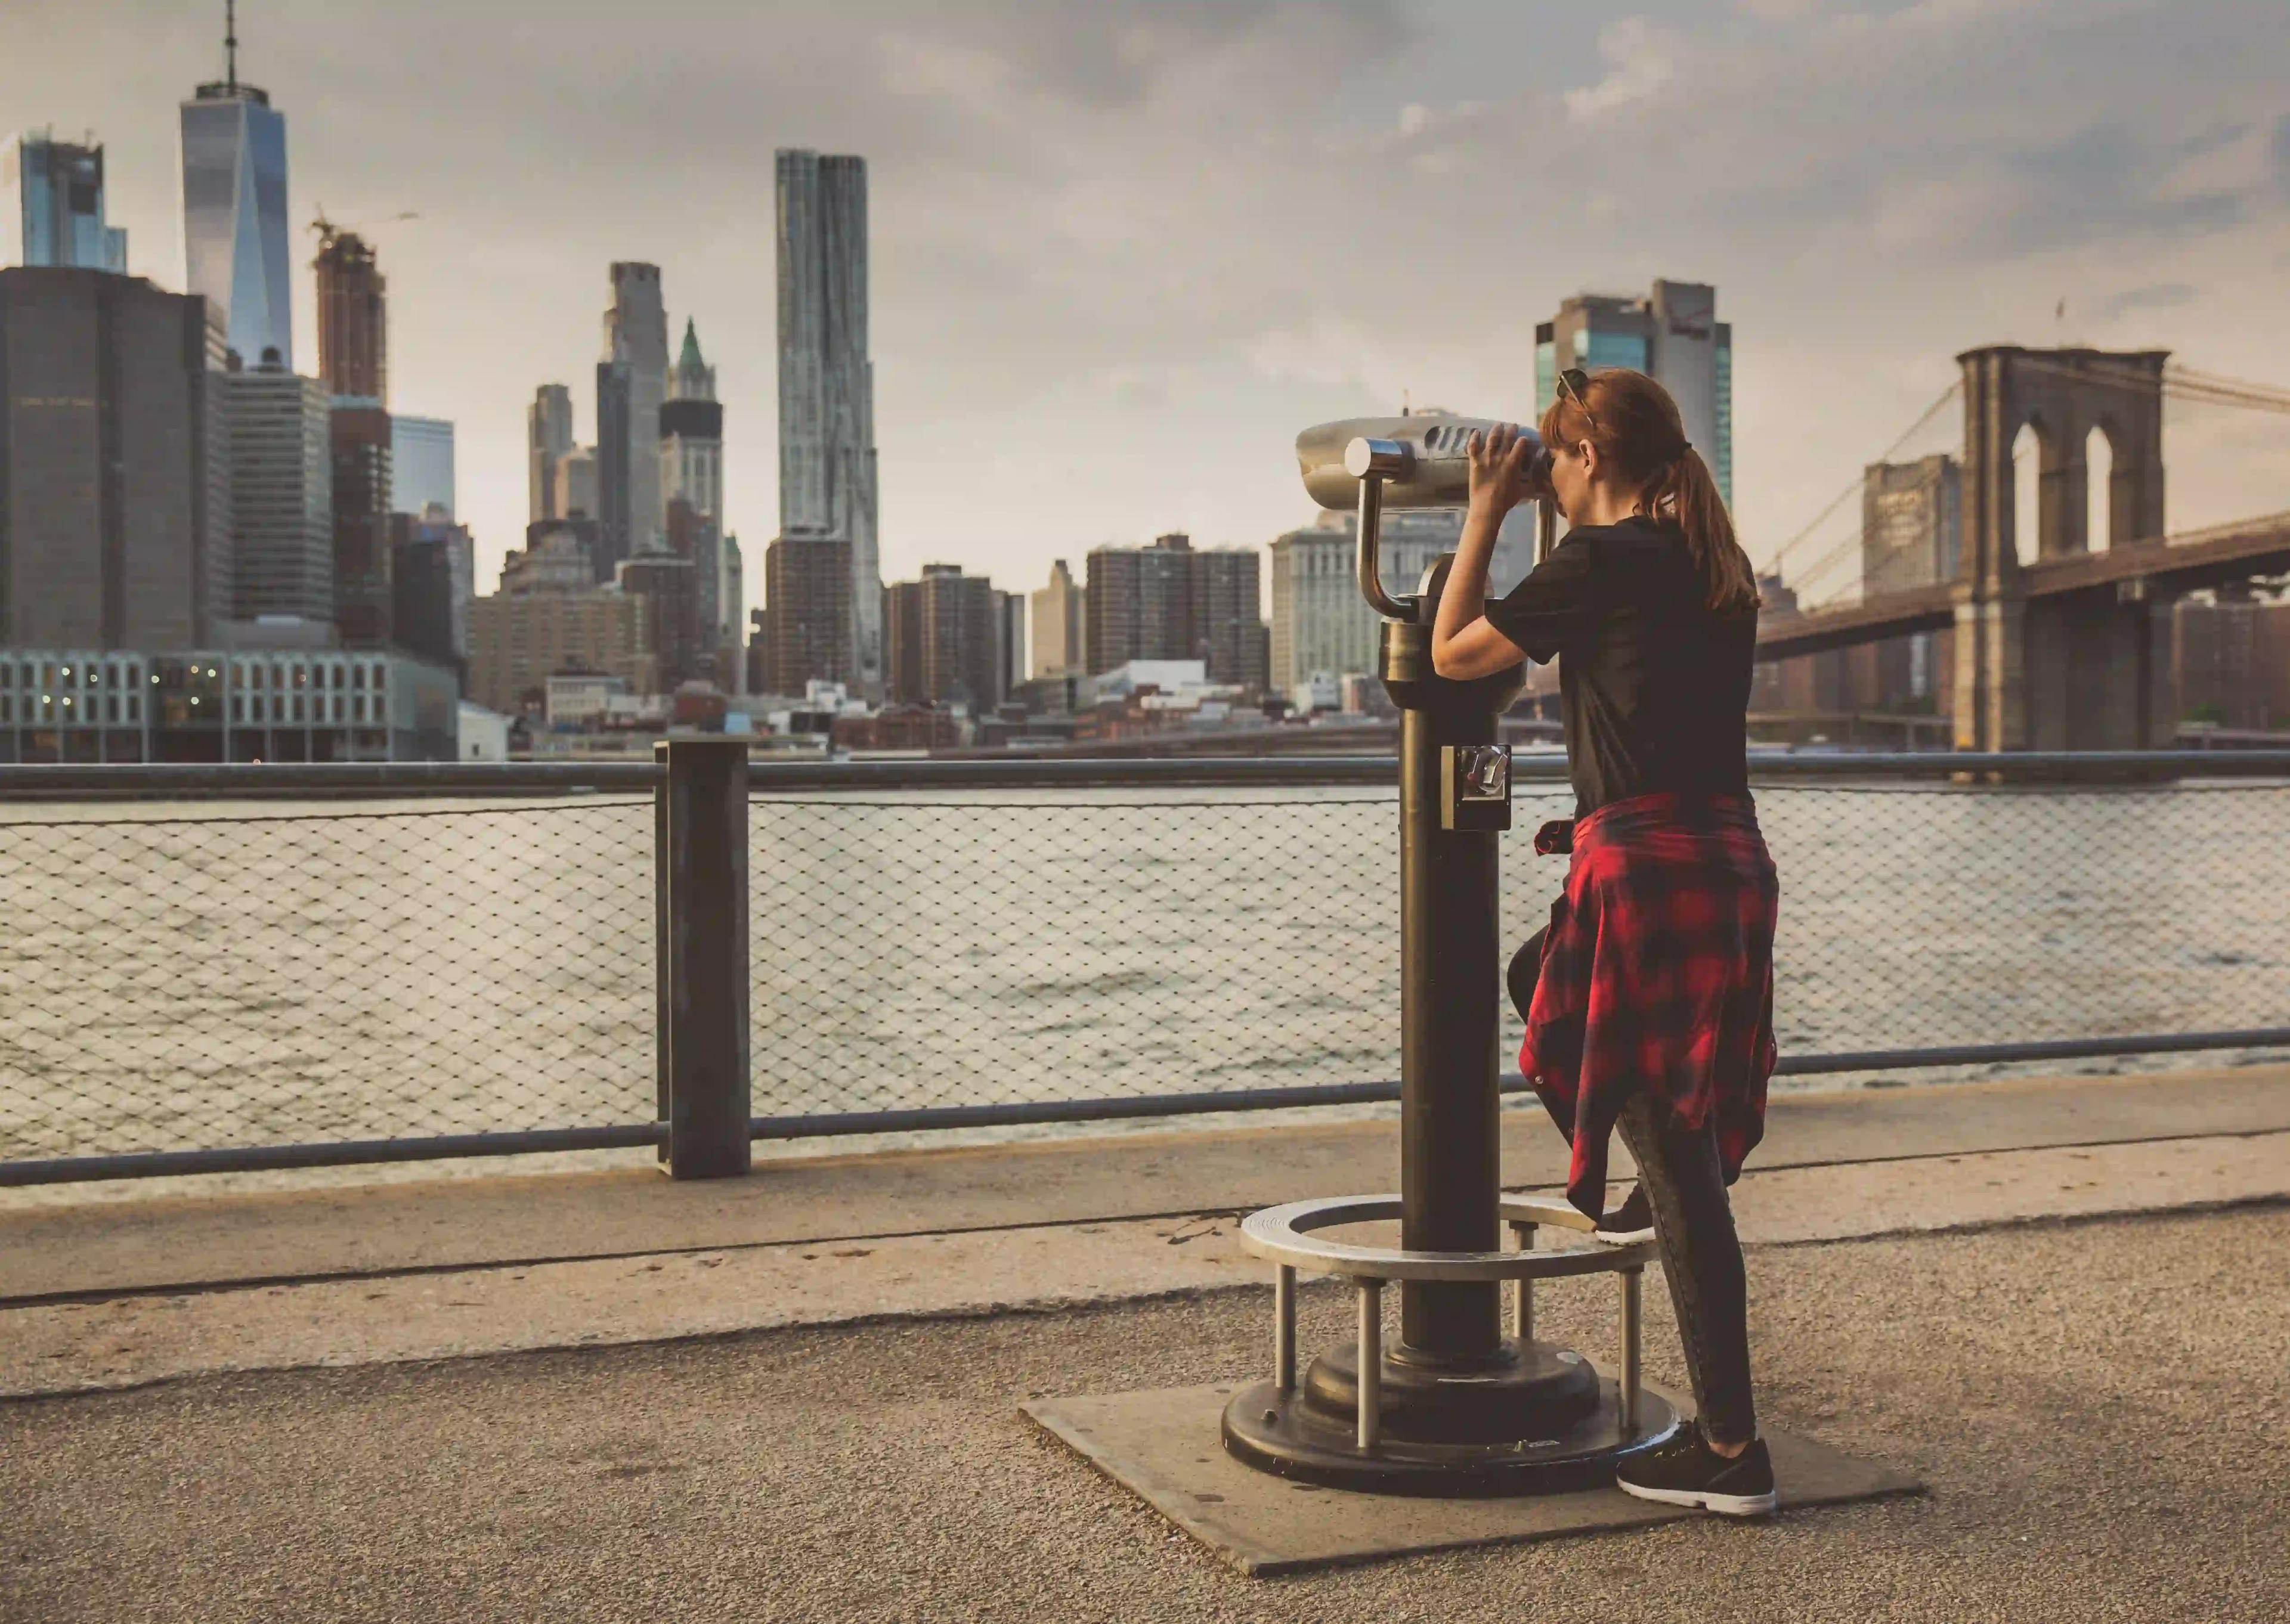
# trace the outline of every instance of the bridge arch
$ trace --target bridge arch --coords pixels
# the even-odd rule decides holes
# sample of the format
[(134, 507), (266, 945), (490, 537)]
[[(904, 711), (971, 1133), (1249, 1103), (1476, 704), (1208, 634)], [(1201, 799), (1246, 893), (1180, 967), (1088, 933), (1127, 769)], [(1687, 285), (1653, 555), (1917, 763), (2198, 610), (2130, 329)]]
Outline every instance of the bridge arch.
[(2119, 536), (2115, 528), (2115, 516), (2120, 505), (2114, 492), (2114, 471), (2119, 460), (2115, 450), (2121, 434), (2110, 414), (2102, 413), (2095, 420), (2084, 438), (2083, 454), (2086, 484), (2086, 520), (2084, 527), (2086, 550), (2094, 552), (2112, 550), (2118, 541), (2132, 539)]
[[(1995, 345), (1960, 354), (1965, 395), (1964, 534), (1959, 580), (1987, 591), (2006, 590), (2024, 561), (2091, 551), (2088, 444), (2094, 428), (2104, 434), (2110, 457), (2104, 476), (2106, 527), (2102, 548), (2163, 534), (2162, 374), (2169, 352), (2041, 349)], [(2025, 425), (2034, 425), (2042, 445), (2036, 468), (2038, 487), (2033, 546), (2020, 533), (2014, 449)]]
[(2030, 413), (2021, 423), (2011, 442), (2011, 499), (2008, 508), (1999, 509), (1998, 519), (2007, 524), (2008, 556), (2016, 567), (2025, 567), (2045, 555), (2045, 544), (2053, 528), (2049, 498), (2055, 486), (2058, 464), (2058, 437), (2048, 429), (2040, 413)]

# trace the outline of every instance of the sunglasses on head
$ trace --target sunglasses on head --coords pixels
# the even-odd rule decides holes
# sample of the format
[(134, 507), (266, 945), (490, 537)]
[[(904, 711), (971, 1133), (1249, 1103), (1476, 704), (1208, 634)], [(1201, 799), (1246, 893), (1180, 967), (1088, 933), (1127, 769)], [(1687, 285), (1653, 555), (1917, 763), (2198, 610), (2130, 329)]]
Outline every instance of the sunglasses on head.
[(1586, 398), (1589, 378), (1587, 372), (1580, 368), (1565, 368), (1557, 373), (1557, 387), (1560, 393), (1571, 400), (1582, 413), (1594, 430), (1597, 428), (1595, 416), (1589, 408)]

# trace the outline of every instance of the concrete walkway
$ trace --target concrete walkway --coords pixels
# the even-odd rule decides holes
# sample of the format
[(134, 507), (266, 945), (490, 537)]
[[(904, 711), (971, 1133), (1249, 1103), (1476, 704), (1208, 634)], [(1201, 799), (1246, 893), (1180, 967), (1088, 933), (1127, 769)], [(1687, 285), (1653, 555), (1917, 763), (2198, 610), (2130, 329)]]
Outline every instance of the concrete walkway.
[[(749, 1179), (677, 1184), (647, 1169), (537, 1176), (507, 1176), (0, 1210), (0, 1305), (57, 1294), (90, 1295), (687, 1252), (1249, 1210), (1283, 1201), (1397, 1188), (1397, 1130), (1391, 1119), (1223, 1131), (1208, 1127), (959, 1148), (763, 1161)], [(2005, 1151), (2290, 1132), (2290, 1064), (2093, 1078), (2038, 1079), (1776, 1095), (1752, 1172)], [(1501, 1164), (1507, 1188), (1543, 1189), (1564, 1182), (1566, 1150), (1537, 1103), (1528, 1100), (1503, 1113)], [(1616, 1140), (1617, 1178), (1629, 1165)]]
[[(0, 1215), (0, 1620), (414, 1617), (979, 1620), (1661, 1619), (2278, 1620), (2290, 1614), (2290, 1483), (2278, 1469), (2290, 1427), (2290, 1067), (1782, 1097), (1734, 1201), (1751, 1257), (1753, 1335), (1768, 1420), (1914, 1472), (1934, 1494), (1742, 1527), (1706, 1524), (1270, 1582), (1233, 1576), (1020, 1420), (1025, 1399), (1253, 1377), (1269, 1356), (1268, 1274), (1234, 1243), (1235, 1214), (1277, 1200), (1392, 1186), (1392, 1124), (1160, 1134), (770, 1164), (748, 1180), (678, 1186), (645, 1171), (37, 1208)], [(1597, 1356), (1611, 1349), (1612, 1288), (1571, 1281), (1539, 1297), (1539, 1323)], [(1507, 1182), (1554, 1188), (1561, 1149), (1537, 1112), (1505, 1116)], [(1301, 1340), (1317, 1348), (1344, 1337), (1349, 1297), (1307, 1287)], [(1647, 1293), (1649, 1376), (1682, 1386), (1664, 1292)]]

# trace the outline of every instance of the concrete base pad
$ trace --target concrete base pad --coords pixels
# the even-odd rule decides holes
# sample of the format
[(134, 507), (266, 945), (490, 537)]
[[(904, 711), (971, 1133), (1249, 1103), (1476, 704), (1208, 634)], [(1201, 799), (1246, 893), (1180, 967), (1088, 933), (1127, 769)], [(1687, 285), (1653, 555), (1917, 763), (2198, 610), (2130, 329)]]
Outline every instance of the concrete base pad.
[[(1431, 1551), (1637, 1527), (1707, 1514), (1636, 1500), (1610, 1486), (1567, 1493), (1502, 1499), (1429, 1500), (1365, 1494), (1294, 1483), (1256, 1471), (1224, 1452), (1218, 1428), (1222, 1407), (1245, 1383), (1223, 1384), (1045, 1400), (1021, 1406), (1029, 1418), (1244, 1573), (1268, 1576)], [(1922, 1491), (1920, 1484), (1878, 1464), (1854, 1459), (1807, 1437), (1767, 1430), (1783, 1510)], [(1662, 1392), (1686, 1414), (1692, 1404)]]

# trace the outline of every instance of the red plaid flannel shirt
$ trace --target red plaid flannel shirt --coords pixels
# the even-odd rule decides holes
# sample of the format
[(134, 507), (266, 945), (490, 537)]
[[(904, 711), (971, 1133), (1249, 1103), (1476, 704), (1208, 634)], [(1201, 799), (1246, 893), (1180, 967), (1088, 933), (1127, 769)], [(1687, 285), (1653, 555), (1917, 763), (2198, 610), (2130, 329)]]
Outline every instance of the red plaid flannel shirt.
[[(1567, 1193), (1576, 1208), (1594, 1217), (1603, 1212), (1609, 1134), (1633, 1088), (1653, 1088), (1687, 1130), (1712, 1123), (1728, 1183), (1762, 1135), (1766, 1088), (1777, 1056), (1772, 1026), (1773, 951), (1778, 894), (1776, 874), (1749, 799), (1653, 794), (1611, 804), (1572, 825), (1572, 861), (1564, 894), (1554, 905), (1519, 1063), (1573, 1149)], [(1537, 851), (1567, 851), (1565, 823), (1547, 826), (1536, 837)]]

